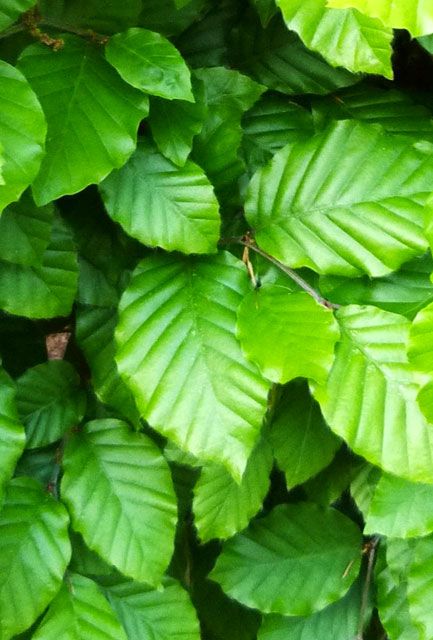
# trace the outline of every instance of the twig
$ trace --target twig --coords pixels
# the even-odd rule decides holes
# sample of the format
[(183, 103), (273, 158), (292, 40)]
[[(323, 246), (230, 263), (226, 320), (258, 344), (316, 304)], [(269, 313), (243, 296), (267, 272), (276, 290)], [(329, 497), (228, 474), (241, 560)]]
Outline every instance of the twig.
[(248, 235), (240, 237), (235, 237), (227, 239), (224, 239), (220, 242), (227, 243), (235, 243), (243, 245), (261, 256), (273, 264), (287, 275), (301, 288), (320, 304), (329, 309), (336, 309), (340, 308), (340, 305), (333, 303), (326, 299), (294, 270), (292, 268), (288, 267), (272, 256), (263, 250), (256, 244), (255, 240)]
[(363, 634), (364, 620), (368, 605), (369, 595), (373, 572), (374, 563), (377, 549), (380, 539), (378, 535), (366, 544), (364, 553), (368, 553), (368, 559), (366, 576), (363, 588), (361, 600), (360, 611), (358, 626), (358, 632), (355, 640), (363, 640)]

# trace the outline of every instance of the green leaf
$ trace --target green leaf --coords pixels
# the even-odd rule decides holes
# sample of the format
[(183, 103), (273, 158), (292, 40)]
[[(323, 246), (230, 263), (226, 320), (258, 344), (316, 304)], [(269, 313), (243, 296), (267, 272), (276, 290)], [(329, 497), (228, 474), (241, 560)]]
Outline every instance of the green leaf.
[(0, 366), (0, 457), (1, 461), (0, 470), (0, 509), (3, 499), (5, 486), (11, 477), (18, 459), (23, 451), (25, 443), (25, 437), (24, 428), (19, 419), (16, 404), (16, 385), (4, 370)]
[(321, 56), (306, 48), (298, 36), (287, 29), (280, 15), (275, 16), (264, 30), (259, 22), (252, 14), (245, 17), (239, 27), (232, 31), (233, 43), (232, 60), (241, 71), (248, 73), (257, 81), (271, 89), (290, 95), (306, 93), (327, 94), (341, 87), (353, 84), (357, 81), (357, 77), (346, 70), (333, 68)]
[(218, 204), (211, 184), (202, 169), (189, 160), (181, 169), (165, 158), (150, 144), (142, 141), (128, 163), (118, 171), (113, 171), (99, 187), (108, 213), (113, 219), (121, 224), (127, 233), (149, 246), (159, 246), (169, 251), (179, 250), (188, 253), (216, 253), (220, 222)]
[(237, 484), (227, 471), (223, 467), (213, 464), (204, 465), (194, 489), (193, 509), (195, 526), (203, 543), (215, 538), (226, 539), (245, 528), (251, 519), (260, 509), (263, 501), (268, 491), (270, 482), (269, 478), (273, 462), (271, 450), (266, 440), (262, 439), (256, 446), (249, 459), (240, 484)]
[(433, 32), (433, 9), (432, 5), (424, 0), (394, 0), (391, 3), (387, 0), (327, 0), (327, 6), (337, 8), (354, 7), (365, 14), (380, 19), (383, 24), (391, 28), (402, 29), (407, 29), (414, 36), (421, 36)]
[(127, 28), (138, 21), (142, 5), (142, 0), (106, 0), (37, 0), (40, 11), (46, 20), (57, 25), (68, 25), (74, 27), (81, 27), (85, 30), (91, 29), (104, 33), (114, 33)]
[(15, 22), (22, 13), (29, 9), (35, 4), (35, 0), (2, 0), (0, 11), (0, 31), (2, 31)]
[(425, 49), (428, 53), (433, 54), (433, 34), (432, 34), (417, 38), (418, 43)]
[(433, 564), (432, 554), (433, 550), (433, 535), (417, 540), (409, 570), (407, 582), (407, 595), (409, 606), (409, 614), (414, 626), (418, 629), (420, 640), (427, 640), (432, 637), (433, 631), (433, 616), (432, 612), (433, 606), (433, 582), (432, 578)]
[(194, 137), (202, 130), (207, 111), (201, 92), (197, 88), (196, 92), (196, 102), (192, 103), (182, 100), (170, 101), (155, 97), (151, 98), (150, 102), (149, 125), (154, 139), (161, 153), (175, 164), (183, 167), (191, 151)]
[(320, 404), (325, 419), (333, 431), (343, 438), (354, 451), (389, 472), (415, 482), (433, 483), (433, 432), (419, 410), (416, 400), (418, 388), (413, 371), (407, 359), (406, 350), (410, 324), (404, 317), (371, 307), (360, 307), (353, 305), (340, 309), (337, 314), (343, 338), (337, 348), (335, 362), (326, 385), (316, 388), (314, 393)]
[(396, 581), (389, 568), (385, 567), (378, 575), (376, 579), (377, 589), (377, 605), (380, 618), (382, 624), (386, 630), (389, 640), (421, 640), (420, 634), (411, 619), (409, 611), (409, 605), (407, 597), (407, 581)]
[(155, 590), (142, 584), (122, 579), (106, 580), (101, 580), (103, 591), (120, 620), (125, 630), (129, 640), (137, 640), (141, 638), (150, 638), (160, 640), (200, 640), (200, 634), (199, 625), (196, 613), (187, 593), (178, 582), (170, 578), (165, 578), (161, 589)]
[(235, 336), (236, 309), (249, 286), (242, 263), (226, 251), (210, 258), (187, 258), (171, 255), (155, 255), (145, 259), (138, 266), (120, 302), (120, 316), (116, 334), (118, 349), (117, 360), (120, 372), (133, 392), (142, 416), (156, 429), (175, 442), (178, 446), (202, 459), (223, 464), (239, 482), (250, 454), (257, 440), (266, 407), (268, 383), (262, 379), (254, 366), (245, 361)]
[(112, 575), (116, 573), (115, 568), (106, 563), (93, 551), (88, 548), (80, 534), (71, 529), (70, 530), (70, 539), (72, 547), (72, 555), (69, 567), (70, 570), (85, 576), (95, 578), (93, 577), (104, 575)]
[(107, 419), (90, 421), (82, 432), (73, 434), (66, 447), (63, 459), (64, 474), (61, 485), (61, 494), (69, 509), (74, 528), (83, 535), (85, 542), (107, 562), (115, 566), (124, 574), (153, 585), (158, 585), (172, 555), (176, 514), (176, 502), (168, 465), (151, 440), (142, 434), (130, 432), (126, 424), (120, 421)]
[(370, 279), (367, 275), (361, 278), (353, 279), (337, 276), (325, 276), (320, 278), (320, 291), (328, 299), (335, 303), (343, 305), (354, 304), (365, 305), (373, 305), (390, 312), (399, 313), (413, 319), (417, 312), (433, 300), (433, 290), (430, 275), (433, 270), (433, 263), (429, 253), (424, 256), (413, 260), (403, 265), (398, 271), (381, 278)]
[(286, 482), (289, 489), (306, 481), (330, 464), (341, 443), (339, 439), (332, 433), (322, 417), (319, 406), (310, 395), (306, 384), (297, 382), (290, 385), (283, 389), (282, 394), (274, 410), (269, 437), (278, 466), (285, 474)]
[(26, 371), (17, 381), (17, 406), (19, 415), (26, 429), (26, 448), (33, 448), (45, 446), (60, 439), (68, 429), (80, 422), (84, 414), (86, 403), (85, 393), (80, 387), (80, 378), (70, 363), (60, 360), (53, 360), (36, 366)]
[(39, 170), (43, 156), (45, 140), (47, 129), (43, 111), (39, 102), (29, 83), (19, 70), (4, 61), (0, 61), (0, 98), (2, 105), (0, 116), (0, 140), (3, 158), (2, 171), (2, 180), (0, 186), (0, 213), (10, 203), (16, 201), (35, 178)]
[(119, 417), (125, 418), (137, 427), (140, 423), (140, 416), (131, 392), (120, 377), (115, 360), (114, 332), (117, 321), (117, 310), (110, 308), (96, 308), (80, 306), (77, 311), (76, 326), (76, 336), (77, 342), (83, 352), (91, 372), (93, 388), (98, 398), (104, 403), (113, 408), (119, 413)]
[(356, 471), (350, 485), (350, 493), (358, 508), (365, 520), (367, 517), (377, 484), (381, 477), (382, 471), (377, 467), (368, 463), (365, 463)]
[(243, 137), (242, 142), (242, 151), (251, 172), (268, 161), (276, 151), (286, 145), (311, 136), (313, 131), (313, 123), (311, 113), (306, 109), (279, 94), (266, 93), (244, 116), (242, 120)]
[(275, 0), (251, 0), (260, 18), (261, 23), (264, 29), (267, 26), (271, 18), (277, 13), (278, 9), (275, 3)]
[(66, 578), (59, 592), (50, 605), (39, 627), (33, 636), (34, 640), (55, 640), (66, 635), (68, 640), (126, 640), (126, 635), (113, 611), (101, 593), (98, 587), (92, 580), (77, 574), (69, 573)]
[(361, 458), (357, 457), (346, 447), (342, 446), (337, 452), (335, 456), (329, 465), (302, 485), (302, 489), (309, 500), (323, 506), (331, 505), (335, 503), (341, 498), (342, 494), (350, 489), (351, 483), (355, 475), (363, 468), (366, 463)]
[(339, 121), (307, 141), (288, 146), (277, 152), (271, 162), (256, 173), (251, 182), (245, 207), (247, 219), (255, 229), (257, 242), (266, 251), (292, 267), (308, 266), (320, 273), (351, 276), (358, 276), (364, 273), (375, 277), (382, 276), (396, 269), (405, 261), (425, 252), (426, 244), (423, 229), (424, 204), (431, 188), (430, 173), (433, 162), (433, 147), (427, 143), (421, 149), (407, 141), (390, 136), (380, 126), (351, 121)]
[(135, 149), (138, 124), (148, 114), (148, 99), (143, 94), (124, 83), (116, 72), (103, 58), (94, 44), (72, 35), (62, 35), (64, 47), (56, 52), (42, 44), (33, 44), (24, 50), (19, 59), (19, 66), (42, 103), (48, 125), (47, 149), (40, 171), (32, 187), (36, 204), (42, 205), (63, 195), (76, 193), (90, 184), (99, 182), (114, 168), (122, 166)]
[(50, 242), (43, 255), (41, 266), (24, 266), (7, 262), (0, 262), (0, 268), (2, 275), (0, 279), (0, 307), (13, 314), (26, 316), (30, 318), (45, 318), (68, 315), (72, 307), (77, 287), (78, 271), (76, 254), (71, 235), (62, 220), (55, 218)]
[[(315, 640), (328, 638), (334, 640), (345, 640), (354, 639), (358, 630), (360, 611), (362, 581), (358, 579), (343, 598), (312, 615), (307, 617), (284, 617), (276, 614), (264, 616), (257, 640)], [(366, 622), (371, 612), (371, 605), (366, 613)]]
[(0, 260), (5, 260), (17, 264), (29, 266), (40, 264), (50, 240), (53, 221), (54, 207), (50, 205), (43, 207), (36, 207), (30, 195), (26, 192), (21, 198), (19, 202), (9, 205), (3, 212), (0, 218)]
[(339, 337), (338, 325), (331, 310), (318, 303), (307, 292), (293, 292), (286, 288), (278, 285), (268, 284), (250, 292), (244, 299), (238, 309), (237, 334), (246, 357), (258, 365), (263, 375), (273, 382), (284, 383), (296, 377), (307, 377), (322, 383), (326, 381), (334, 359), (334, 346)]
[(276, 613), (292, 616), (308, 616), (334, 602), (343, 596), (355, 579), (359, 569), (361, 548), (361, 533), (353, 522), (334, 509), (324, 509), (310, 503), (300, 503), (289, 505), (279, 505), (267, 516), (253, 522), (245, 532), (237, 535), (225, 544), (210, 577), (221, 585), (226, 594), (247, 606), (256, 608), (265, 613)]
[(422, 139), (433, 142), (433, 121), (431, 113), (426, 107), (416, 102), (409, 93), (392, 89), (379, 87), (367, 82), (362, 82), (352, 87), (342, 90), (331, 96), (313, 98), (313, 115), (317, 128), (323, 128), (332, 120), (356, 119), (369, 123), (381, 124), (386, 131), (395, 135), (405, 136), (415, 142)]
[(60, 588), (63, 575), (70, 558), (71, 550), (67, 532), (68, 518), (65, 508), (42, 489), (38, 482), (29, 478), (16, 478), (9, 484), (3, 508), (0, 512), (0, 574), (2, 578), (0, 586), (0, 639), (7, 640), (29, 627), (44, 610)]
[(25, 450), (19, 460), (15, 469), (15, 477), (25, 476), (33, 478), (43, 485), (48, 486), (56, 476), (58, 466), (56, 460), (58, 453), (58, 445), (52, 446), (45, 448), (30, 450)]
[(369, 534), (376, 533), (396, 538), (407, 538), (425, 536), (433, 531), (433, 486), (429, 484), (422, 484), (414, 483), (384, 473), (376, 486), (366, 520), (365, 533)]
[(333, 66), (342, 66), (353, 72), (362, 72), (379, 74), (392, 79), (393, 75), (391, 61), (393, 32), (391, 28), (387, 28), (377, 19), (364, 15), (355, 9), (345, 9), (341, 10), (329, 9), (326, 5), (326, 0), (276, 0), (276, 4), (281, 10), (287, 27), (297, 33), (305, 44), (310, 49), (319, 53)]
[(105, 53), (106, 58), (114, 67), (125, 81), (134, 87), (147, 93), (171, 100), (176, 99), (194, 102), (194, 97), (192, 93), (190, 73), (188, 67), (177, 49), (163, 36), (155, 32), (140, 28), (131, 28), (122, 33), (118, 33), (111, 38), (106, 46)]
[(414, 320), (410, 330), (408, 345), (408, 358), (412, 365), (418, 370), (427, 374), (427, 380), (418, 395), (418, 403), (423, 413), (431, 423), (433, 420), (433, 344), (431, 334), (433, 327), (433, 303), (431, 303), (419, 311)]

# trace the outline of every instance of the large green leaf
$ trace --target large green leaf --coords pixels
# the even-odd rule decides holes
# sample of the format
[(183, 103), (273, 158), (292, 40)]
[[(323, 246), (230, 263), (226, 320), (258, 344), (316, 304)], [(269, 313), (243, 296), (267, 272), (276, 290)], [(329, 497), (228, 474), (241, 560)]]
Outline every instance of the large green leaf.
[(429, 421), (433, 423), (433, 342), (432, 338), (433, 324), (433, 303), (431, 303), (419, 311), (414, 320), (410, 330), (410, 334), (408, 344), (408, 354), (409, 360), (416, 369), (427, 374), (428, 379), (418, 394), (418, 401), (421, 409)]
[[(321, 639), (344, 640), (354, 639), (358, 630), (360, 613), (361, 591), (362, 582), (358, 579), (343, 598), (310, 616), (304, 617), (288, 617), (276, 615), (268, 615), (264, 617), (258, 636), (258, 640), (317, 640)], [(371, 606), (366, 613), (366, 622), (368, 622), (368, 617), (371, 613)]]
[(297, 35), (287, 29), (280, 15), (275, 16), (264, 30), (254, 15), (245, 17), (240, 26), (233, 31), (233, 61), (240, 70), (251, 75), (254, 79), (270, 88), (290, 95), (304, 93), (327, 94), (341, 87), (353, 84), (357, 81), (357, 77), (345, 70), (332, 67), (321, 56), (306, 48)]
[(179, 257), (174, 255), (156, 255), (145, 259), (138, 266), (120, 302), (120, 316), (116, 334), (118, 346), (117, 360), (120, 372), (133, 392), (142, 415), (152, 426), (174, 441), (181, 448), (201, 458), (223, 464), (239, 481), (257, 439), (266, 407), (268, 383), (261, 378), (256, 368), (244, 359), (235, 335), (236, 310), (249, 285), (242, 263), (225, 251), (214, 257), (206, 258)]
[(376, 486), (366, 520), (365, 534), (377, 533), (396, 538), (405, 538), (425, 536), (433, 531), (433, 486), (429, 484), (414, 483), (384, 473)]
[(113, 219), (121, 224), (127, 233), (149, 246), (159, 246), (169, 251), (179, 250), (188, 253), (211, 253), (216, 251), (220, 224), (218, 205), (212, 186), (202, 169), (189, 160), (181, 169), (162, 155), (150, 144), (142, 141), (133, 155), (124, 167), (111, 173), (100, 186), (101, 193), (108, 212)]
[(257, 290), (250, 292), (244, 299), (238, 309), (237, 334), (246, 357), (258, 365), (263, 375), (274, 382), (283, 383), (297, 377), (312, 378), (320, 383), (325, 381), (333, 362), (335, 344), (339, 337), (338, 325), (331, 310), (318, 303), (307, 292), (293, 292), (279, 285), (266, 284)]
[(205, 542), (215, 538), (229, 538), (246, 527), (251, 519), (260, 509), (269, 488), (271, 471), (273, 462), (271, 449), (264, 437), (257, 445), (249, 459), (240, 484), (236, 483), (232, 477), (224, 468), (214, 464), (207, 464), (203, 466), (198, 481), (195, 486), (193, 505), (194, 520), (200, 539)]
[(67, 640), (126, 640), (126, 635), (115, 614), (95, 583), (91, 580), (78, 574), (68, 573), (60, 590), (50, 605), (39, 627), (33, 636), (34, 640), (56, 640), (61, 637)]
[(0, 470), (0, 509), (3, 498), (5, 485), (12, 475), (17, 461), (23, 451), (25, 442), (24, 426), (20, 423), (16, 406), (16, 387), (13, 381), (4, 370), (0, 367), (0, 457), (1, 461)]
[(418, 631), (420, 640), (429, 640), (433, 635), (433, 580), (432, 576), (433, 568), (433, 535), (419, 539), (416, 543), (411, 563), (409, 569), (407, 583), (407, 595), (409, 606), (409, 613), (410, 617)]
[(154, 443), (142, 434), (130, 432), (126, 424), (120, 421), (107, 419), (90, 421), (81, 432), (72, 435), (66, 447), (63, 459), (64, 474), (61, 485), (61, 494), (69, 509), (74, 528), (82, 534), (87, 545), (109, 563), (115, 566), (124, 574), (157, 586), (172, 556), (176, 515), (176, 502), (168, 466)]
[(406, 348), (410, 322), (401, 316), (370, 307), (360, 307), (353, 305), (341, 309), (337, 312), (342, 334), (342, 341), (337, 347), (335, 362), (326, 385), (315, 388), (315, 395), (321, 406), (325, 419), (331, 428), (346, 441), (354, 451), (389, 472), (415, 482), (433, 483), (433, 430), (426, 422), (418, 407), (416, 399), (418, 388), (413, 372), (407, 359)]
[(304, 482), (329, 465), (340, 445), (340, 441), (330, 430), (322, 416), (318, 405), (311, 396), (305, 383), (295, 382), (285, 388), (274, 409), (269, 437), (278, 466), (284, 472), (288, 489)]
[(412, 622), (409, 611), (409, 605), (407, 595), (407, 580), (401, 581), (397, 581), (388, 567), (385, 567), (377, 576), (376, 580), (377, 588), (377, 606), (380, 619), (387, 633), (388, 640), (422, 640), (419, 632)]
[(300, 503), (291, 505), (280, 505), (264, 518), (254, 521), (246, 531), (239, 534), (225, 544), (210, 577), (219, 583), (227, 594), (249, 607), (257, 608), (264, 613), (275, 613), (294, 616), (307, 616), (336, 601), (344, 595), (356, 577), (359, 568), (361, 549), (361, 533), (353, 522), (333, 508), (323, 509), (311, 503)]
[(19, 60), (19, 66), (42, 103), (48, 125), (47, 150), (38, 175), (32, 186), (36, 203), (42, 205), (63, 195), (76, 193), (88, 185), (102, 180), (111, 170), (124, 164), (135, 148), (138, 123), (148, 114), (148, 98), (124, 82), (117, 73), (104, 59), (95, 45), (73, 35), (63, 35), (64, 47), (56, 52), (42, 44), (33, 44), (23, 51)]
[(17, 381), (17, 406), (19, 415), (26, 429), (26, 448), (41, 447), (56, 441), (62, 437), (66, 430), (79, 424), (84, 414), (86, 403), (85, 393), (81, 388), (79, 376), (70, 363), (60, 360), (53, 360), (36, 366), (26, 371)]
[(102, 33), (115, 33), (137, 23), (142, 6), (141, 0), (104, 0), (38, 0), (38, 7), (46, 20), (58, 25), (68, 25), (73, 28), (81, 26), (84, 30), (93, 29)]
[(2, 0), (0, 11), (0, 31), (4, 30), (10, 25), (16, 21), (20, 14), (24, 12), (30, 8), (35, 4), (35, 0)]
[(120, 620), (125, 630), (129, 640), (137, 640), (143, 638), (159, 640), (200, 640), (199, 624), (196, 613), (187, 593), (178, 582), (170, 578), (165, 578), (161, 589), (155, 590), (145, 585), (123, 579), (101, 580), (103, 591)]
[(392, 79), (391, 56), (392, 52), (391, 43), (393, 36), (392, 29), (383, 25), (378, 19), (367, 16), (354, 9), (337, 10), (328, 8), (325, 0), (276, 0), (288, 28), (296, 32), (310, 49), (319, 53), (333, 66), (342, 66), (353, 72), (363, 72), (379, 74)]
[(251, 182), (245, 207), (248, 220), (255, 230), (258, 244), (281, 261), (294, 267), (307, 266), (321, 273), (356, 276), (366, 273), (371, 276), (382, 276), (398, 268), (403, 262), (425, 252), (426, 242), (423, 230), (424, 203), (431, 189), (430, 172), (433, 165), (433, 147), (427, 143), (420, 148), (405, 140), (390, 136), (380, 126), (351, 121), (339, 121), (309, 140), (285, 147), (275, 155), (271, 162), (256, 173)]
[(45, 318), (68, 315), (71, 309), (76, 294), (78, 274), (77, 259), (75, 249), (70, 232), (60, 219), (55, 219), (50, 242), (43, 254), (42, 263), (36, 266), (25, 266), (8, 262), (0, 262), (0, 268), (2, 276), (0, 280), (0, 307), (10, 313), (26, 316), (32, 318)]
[(44, 610), (61, 586), (62, 577), (70, 558), (71, 550), (67, 531), (68, 517), (64, 507), (43, 490), (39, 483), (29, 478), (16, 478), (9, 484), (3, 508), (0, 513), (0, 640), (6, 640), (29, 627)]
[(53, 221), (54, 207), (50, 205), (43, 207), (36, 207), (30, 195), (26, 192), (18, 202), (10, 205), (5, 209), (0, 219), (0, 260), (4, 260), (18, 264), (30, 266), (42, 263), (44, 252), (49, 244)]
[(43, 111), (37, 98), (26, 79), (19, 70), (4, 61), (0, 61), (0, 98), (2, 105), (0, 116), (0, 143), (2, 151), (3, 163), (1, 168), (2, 178), (0, 185), (0, 213), (8, 204), (17, 200), (27, 187), (31, 184), (39, 170), (43, 156), (45, 139), (47, 129)]
[(167, 99), (176, 99), (194, 102), (191, 86), (190, 72), (183, 58), (171, 42), (158, 33), (140, 28), (131, 28), (110, 38), (105, 50), (106, 59), (114, 66), (124, 80), (141, 91)]
[(76, 328), (76, 339), (85, 356), (91, 372), (93, 388), (100, 400), (116, 410), (120, 416), (125, 418), (135, 425), (139, 425), (139, 414), (132, 394), (119, 375), (115, 359), (114, 331), (117, 321), (117, 310), (110, 308), (96, 308), (79, 306), (77, 311)]
[(354, 7), (367, 15), (380, 19), (382, 23), (391, 28), (406, 29), (414, 36), (419, 36), (429, 34), (433, 32), (433, 7), (428, 0), (394, 0), (390, 3), (389, 0), (327, 0), (327, 6), (337, 8)]

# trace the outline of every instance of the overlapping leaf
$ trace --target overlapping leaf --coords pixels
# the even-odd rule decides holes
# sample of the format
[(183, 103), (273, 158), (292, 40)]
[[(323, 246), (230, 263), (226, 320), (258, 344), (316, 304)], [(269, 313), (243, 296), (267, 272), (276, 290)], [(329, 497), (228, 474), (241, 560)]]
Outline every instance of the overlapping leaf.
[(66, 448), (63, 459), (64, 473), (61, 486), (61, 494), (69, 508), (74, 528), (82, 534), (88, 546), (109, 563), (117, 567), (121, 572), (138, 580), (157, 586), (170, 560), (172, 554), (176, 519), (176, 502), (168, 466), (154, 443), (145, 435), (130, 432), (126, 424), (120, 421), (107, 419), (90, 421), (82, 432), (73, 435)]
[(121, 224), (127, 233), (150, 246), (159, 246), (169, 251), (179, 250), (185, 253), (215, 253), (219, 234), (220, 221), (217, 201), (211, 184), (200, 167), (188, 160), (181, 169), (164, 157), (150, 144), (142, 141), (136, 151), (125, 166), (119, 170), (112, 172), (100, 186), (101, 193), (108, 212), (113, 219)]
[(244, 353), (247, 358), (258, 365), (263, 375), (274, 382), (283, 383), (297, 377), (307, 377), (323, 383), (326, 379), (334, 359), (334, 346), (339, 337), (339, 329), (331, 310), (321, 305), (305, 292), (292, 292), (283, 286), (268, 284), (255, 291), (250, 292), (243, 300), (238, 310), (237, 335)]
[(36, 203), (42, 205), (63, 195), (76, 193), (90, 184), (99, 182), (113, 169), (124, 164), (135, 148), (138, 123), (148, 114), (148, 98), (123, 82), (116, 71), (103, 59), (95, 45), (73, 35), (63, 35), (64, 47), (56, 52), (42, 44), (35, 44), (26, 48), (20, 56), (19, 65), (42, 104), (48, 124), (47, 152), (32, 188)]
[(60, 637), (66, 640), (126, 640), (126, 635), (115, 614), (95, 583), (91, 580), (78, 574), (69, 573), (66, 577), (61, 589), (52, 602), (39, 627), (33, 636), (34, 640), (56, 640)]
[(256, 442), (265, 411), (268, 385), (261, 377), (256, 368), (244, 359), (235, 336), (236, 310), (249, 285), (241, 262), (225, 252), (213, 257), (185, 258), (168, 255), (155, 255), (145, 259), (139, 264), (120, 302), (120, 316), (116, 334), (118, 346), (117, 362), (121, 374), (134, 393), (139, 409), (149, 423), (184, 449), (201, 458), (223, 464), (236, 479), (240, 480), (250, 454)]
[(3, 0), (0, 10), (0, 31), (5, 29), (16, 21), (20, 14), (24, 12), (30, 8), (35, 4), (35, 0)]
[(109, 40), (105, 52), (106, 59), (114, 66), (125, 81), (140, 90), (169, 100), (176, 99), (194, 102), (191, 86), (190, 72), (181, 55), (170, 41), (158, 33), (140, 28), (132, 28), (122, 33), (118, 33)]
[(393, 0), (393, 3), (386, 0), (327, 0), (327, 6), (337, 8), (354, 7), (367, 15), (380, 19), (382, 23), (392, 28), (403, 29), (407, 29), (414, 36), (421, 36), (433, 32), (433, 8), (431, 4), (428, 0)]
[(2, 104), (0, 116), (0, 143), (2, 151), (3, 163), (1, 168), (2, 178), (0, 185), (0, 213), (9, 204), (17, 200), (34, 179), (40, 167), (43, 156), (47, 127), (41, 106), (35, 94), (26, 79), (19, 70), (4, 61), (0, 61), (0, 97)]
[(0, 512), (0, 573), (2, 577), (0, 585), (0, 640), (7, 640), (29, 627), (44, 610), (60, 588), (63, 575), (70, 558), (70, 545), (67, 532), (68, 518), (65, 508), (44, 491), (38, 482), (29, 478), (16, 478), (9, 484), (3, 508)]
[(24, 426), (20, 423), (16, 406), (16, 387), (13, 381), (4, 370), (0, 367), (0, 454), (1, 458), (0, 473), (0, 509), (2, 503), (5, 485), (12, 475), (17, 461), (23, 450), (25, 442)]
[(81, 421), (85, 410), (86, 402), (84, 391), (80, 386), (80, 379), (73, 367), (67, 361), (53, 360), (36, 366), (26, 371), (19, 379), (17, 383), (17, 406), (20, 417), (26, 429), (26, 444), (27, 448), (41, 447), (60, 439), (67, 430)]
[(326, 385), (316, 388), (315, 395), (319, 402), (326, 421), (333, 430), (344, 439), (354, 451), (389, 472), (415, 482), (433, 483), (433, 431), (419, 410), (416, 398), (418, 387), (412, 370), (407, 359), (406, 350), (410, 324), (404, 317), (371, 307), (360, 307), (353, 305), (341, 309), (337, 312), (342, 334), (342, 339), (336, 350), (336, 358)]
[(392, 51), (391, 44), (393, 36), (392, 29), (383, 25), (378, 19), (367, 16), (354, 9), (337, 10), (328, 8), (325, 0), (276, 0), (276, 4), (281, 10), (287, 26), (298, 34), (302, 40), (311, 50), (319, 52), (331, 65), (344, 67), (353, 72), (377, 73), (392, 79), (391, 55)]
[(215, 538), (226, 539), (245, 528), (248, 524), (250, 519), (259, 511), (269, 487), (273, 459), (270, 447), (266, 440), (262, 439), (257, 445), (249, 459), (240, 484), (237, 484), (231, 476), (224, 468), (214, 464), (208, 464), (203, 466), (198, 480), (194, 488), (194, 495), (193, 506), (194, 520), (200, 539), (205, 542)]
[[(279, 505), (267, 516), (252, 523), (248, 529), (225, 544), (210, 577), (219, 583), (229, 596), (250, 607), (256, 608), (265, 613), (276, 613), (293, 616), (307, 616), (336, 601), (344, 595), (356, 577), (359, 566), (361, 534), (354, 523), (334, 509), (323, 509), (311, 503), (300, 503), (292, 505)], [(351, 570), (346, 570), (350, 563)]]
[(412, 559), (409, 568), (407, 580), (407, 597), (409, 605), (409, 614), (411, 619), (419, 634), (419, 640), (429, 640), (433, 633), (433, 582), (432, 577), (433, 563), (432, 559), (433, 543), (433, 536), (428, 536), (418, 540), (415, 545)]
[(403, 262), (425, 252), (426, 242), (423, 230), (424, 204), (431, 188), (430, 173), (433, 162), (433, 146), (426, 144), (421, 149), (405, 140), (391, 137), (379, 126), (350, 121), (339, 121), (306, 142), (289, 145), (276, 153), (271, 162), (256, 173), (250, 184), (246, 205), (246, 213), (248, 220), (255, 230), (258, 245), (283, 262), (294, 267), (307, 266), (321, 273), (356, 276), (366, 273), (374, 277), (382, 276), (398, 268)]
[(429, 421), (433, 421), (433, 342), (432, 338), (433, 324), (433, 304), (432, 302), (418, 312), (411, 327), (408, 345), (408, 356), (410, 361), (416, 369), (426, 374), (428, 379), (418, 394), (418, 401), (421, 409)]
[(124, 0), (120, 3), (116, 0), (103, 0), (102, 5), (100, 0), (39, 0), (38, 5), (43, 16), (49, 21), (55, 24), (87, 29), (93, 29), (102, 33), (115, 33), (137, 23), (142, 6), (141, 0)]

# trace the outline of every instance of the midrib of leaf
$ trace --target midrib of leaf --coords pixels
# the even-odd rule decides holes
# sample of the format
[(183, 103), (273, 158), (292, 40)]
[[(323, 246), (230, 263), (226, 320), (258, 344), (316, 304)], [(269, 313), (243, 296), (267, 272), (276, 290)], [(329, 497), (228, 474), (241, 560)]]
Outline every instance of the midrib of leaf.
[[(130, 54), (132, 58), (139, 58), (142, 62), (147, 63), (151, 62), (152, 66), (159, 68), (164, 74), (165, 70), (163, 66), (153, 63), (153, 56), (147, 57), (137, 50), (131, 49), (126, 45), (123, 40), (120, 45), (117, 43), (118, 47), (126, 51)], [(158, 58), (166, 60), (171, 64), (170, 60), (177, 60), (177, 56), (173, 54), (174, 55), (166, 55), (168, 54), (160, 55), (158, 53)]]

